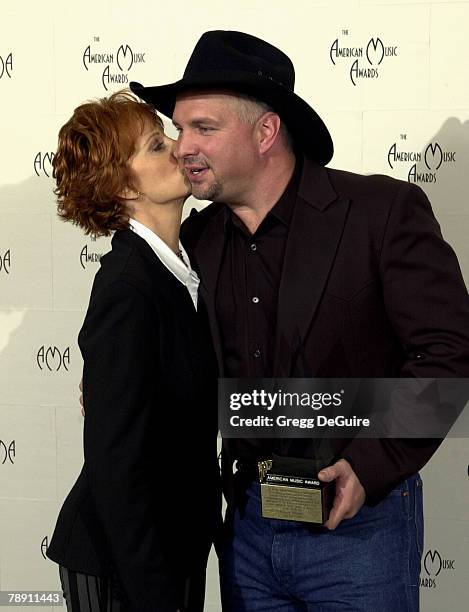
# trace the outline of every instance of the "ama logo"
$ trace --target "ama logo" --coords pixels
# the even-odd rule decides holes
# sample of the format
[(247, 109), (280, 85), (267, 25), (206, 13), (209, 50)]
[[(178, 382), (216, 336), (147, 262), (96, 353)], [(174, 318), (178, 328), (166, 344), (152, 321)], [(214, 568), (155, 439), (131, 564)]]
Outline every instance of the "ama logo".
[(11, 52), (4, 56), (0, 55), (0, 79), (4, 78), (12, 78), (13, 64), (13, 57)]
[(438, 172), (443, 165), (448, 164), (456, 163), (456, 151), (445, 150), (438, 141), (433, 141), (428, 144), (423, 151), (409, 149), (403, 141), (407, 141), (407, 134), (401, 134), (401, 143), (395, 142), (389, 147), (387, 158), (389, 167), (393, 169), (400, 164), (412, 164), (407, 173), (407, 178), (408, 182), (419, 184), (434, 183), (438, 182)]
[(47, 556), (46, 555), (48, 548), (48, 536), (45, 536), (41, 542), (40, 548), (42, 557), (46, 560), (47, 560)]
[(54, 157), (54, 152), (47, 152), (43, 153), (38, 151), (34, 159), (34, 170), (37, 176), (44, 176), (48, 178), (52, 177), (52, 164)]
[(15, 460), (16, 452), (16, 443), (14, 439), (9, 443), (0, 439), (0, 465), (3, 465), (7, 463), (14, 464)]
[(10, 249), (9, 249), (3, 254), (0, 251), (0, 273), (10, 274), (11, 259), (11, 256)]
[(398, 46), (385, 44), (380, 36), (372, 37), (364, 44), (355, 45), (348, 44), (349, 30), (345, 29), (341, 31), (342, 39), (336, 38), (333, 42), (329, 50), (329, 56), (332, 63), (335, 66), (343, 60), (347, 60), (348, 71), (350, 80), (355, 87), (360, 80), (376, 79), (379, 77), (382, 63), (385, 58), (394, 58), (398, 56)]
[(437, 549), (431, 549), (426, 552), (423, 561), (423, 566), (426, 576), (420, 577), (420, 586), (426, 588), (437, 588), (437, 577), (440, 576), (441, 572), (451, 571), (455, 570), (455, 559), (447, 559), (443, 558)]
[(92, 252), (86, 244), (82, 249), (80, 253), (80, 263), (82, 268), (85, 269), (88, 264), (94, 264), (99, 263), (103, 253)]
[(82, 62), (86, 71), (90, 71), (96, 65), (102, 65), (103, 67), (100, 73), (102, 85), (106, 92), (115, 84), (129, 84), (129, 73), (135, 64), (145, 63), (145, 52), (135, 52), (128, 43), (121, 44), (116, 50), (100, 48), (100, 37), (95, 35), (93, 45), (88, 45), (85, 49), (82, 56)]
[(47, 347), (44, 345), (38, 349), (36, 357), (38, 367), (42, 371), (58, 371), (62, 369), (68, 371), (69, 371), (70, 359), (70, 347), (66, 347), (62, 352), (56, 346), (50, 347), (52, 346)]

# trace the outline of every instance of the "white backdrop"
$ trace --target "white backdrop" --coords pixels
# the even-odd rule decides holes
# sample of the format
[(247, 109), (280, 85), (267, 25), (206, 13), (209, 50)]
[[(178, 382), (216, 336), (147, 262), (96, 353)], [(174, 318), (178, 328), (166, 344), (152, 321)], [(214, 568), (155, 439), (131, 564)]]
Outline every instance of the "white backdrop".
[[(336, 151), (330, 166), (366, 173), (384, 173), (419, 184), (429, 195), (445, 236), (457, 252), (465, 278), (469, 282), (469, 91), (467, 41), (469, 34), (469, 2), (411, 0), (246, 0), (161, 3), (139, 0), (83, 0), (73, 3), (62, 0), (0, 0), (0, 211), (0, 589), (58, 590), (56, 566), (43, 557), (62, 501), (78, 473), (82, 459), (81, 442), (82, 420), (77, 403), (82, 364), (76, 341), (100, 255), (110, 248), (108, 239), (91, 240), (75, 228), (56, 220), (50, 167), (59, 129), (79, 103), (124, 87), (131, 79), (147, 84), (170, 83), (181, 76), (190, 53), (201, 33), (210, 29), (238, 29), (265, 38), (285, 51), (296, 65), (296, 90), (316, 108), (331, 130)], [(424, 470), (426, 530), (421, 595), (423, 612), (467, 611), (467, 577), (469, 573), (469, 541), (468, 440), (448, 440)], [(206, 611), (219, 611), (216, 563), (211, 559)]]

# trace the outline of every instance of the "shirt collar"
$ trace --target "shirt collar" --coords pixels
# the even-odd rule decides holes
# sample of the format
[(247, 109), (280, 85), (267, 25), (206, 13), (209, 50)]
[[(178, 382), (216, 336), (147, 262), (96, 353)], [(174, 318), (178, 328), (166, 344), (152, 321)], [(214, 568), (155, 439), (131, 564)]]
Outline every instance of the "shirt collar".
[[(282, 195), (266, 216), (263, 222), (271, 215), (288, 227), (292, 217), (294, 207), (296, 200), (302, 174), (303, 160), (301, 156), (298, 156), (295, 165), (293, 173)], [(225, 205), (225, 215), (224, 224), (226, 230), (231, 222), (244, 228), (244, 225), (234, 214), (229, 207)]]
[(183, 284), (188, 288), (195, 305), (197, 299), (196, 295), (199, 282), (199, 279), (196, 272), (192, 269), (188, 255), (179, 240), (179, 247), (184, 263), (159, 236), (142, 223), (130, 217), (129, 222), (130, 229), (132, 230), (147, 242), (164, 266)]
[(284, 225), (289, 226), (291, 220), (299, 186), (302, 172), (302, 159), (297, 159), (292, 176), (285, 190), (279, 200), (269, 212), (269, 214), (274, 216), (281, 221)]

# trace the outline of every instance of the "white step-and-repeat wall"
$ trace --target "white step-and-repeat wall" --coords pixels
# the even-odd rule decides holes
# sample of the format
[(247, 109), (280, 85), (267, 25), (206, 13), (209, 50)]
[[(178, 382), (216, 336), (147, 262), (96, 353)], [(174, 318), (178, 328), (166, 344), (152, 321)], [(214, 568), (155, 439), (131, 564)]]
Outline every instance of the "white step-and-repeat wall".
[[(202, 31), (213, 29), (243, 30), (268, 40), (288, 53), (296, 67), (296, 91), (317, 108), (332, 132), (336, 152), (330, 166), (365, 173), (383, 173), (419, 184), (429, 195), (445, 236), (456, 250), (465, 278), (469, 282), (469, 80), (468, 76), (469, 2), (411, 0), (259, 0), (152, 2), (144, 0), (42, 0), (0, 0), (0, 590), (58, 590), (57, 568), (44, 556), (60, 505), (82, 465), (82, 421), (77, 398), (82, 365), (76, 340), (100, 256), (110, 248), (108, 239), (93, 241), (55, 216), (51, 162), (59, 129), (80, 102), (123, 88), (132, 79), (148, 84), (166, 84), (180, 78), (191, 51)], [(469, 574), (469, 440), (448, 439), (424, 471), (426, 530), (421, 579), (422, 611), (467, 610), (467, 578)], [(211, 558), (206, 611), (220, 611), (215, 558)], [(167, 121), (168, 133), (175, 134)]]

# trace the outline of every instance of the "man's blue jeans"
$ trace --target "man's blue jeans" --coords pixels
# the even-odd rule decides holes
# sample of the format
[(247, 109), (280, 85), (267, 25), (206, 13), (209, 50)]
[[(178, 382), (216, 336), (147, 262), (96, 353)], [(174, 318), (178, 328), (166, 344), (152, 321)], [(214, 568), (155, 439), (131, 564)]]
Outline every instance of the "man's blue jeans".
[(220, 573), (223, 611), (228, 612), (327, 612), (338, 611), (371, 612), (417, 612), (419, 608), (419, 578), (423, 539), (422, 480), (417, 474), (400, 485), (375, 507), (364, 506), (354, 518), (345, 520), (333, 531), (312, 527), (301, 523), (261, 518), (260, 485), (254, 481), (247, 490), (247, 502), (243, 519), (237, 509), (227, 525), (227, 535), (220, 556)]

